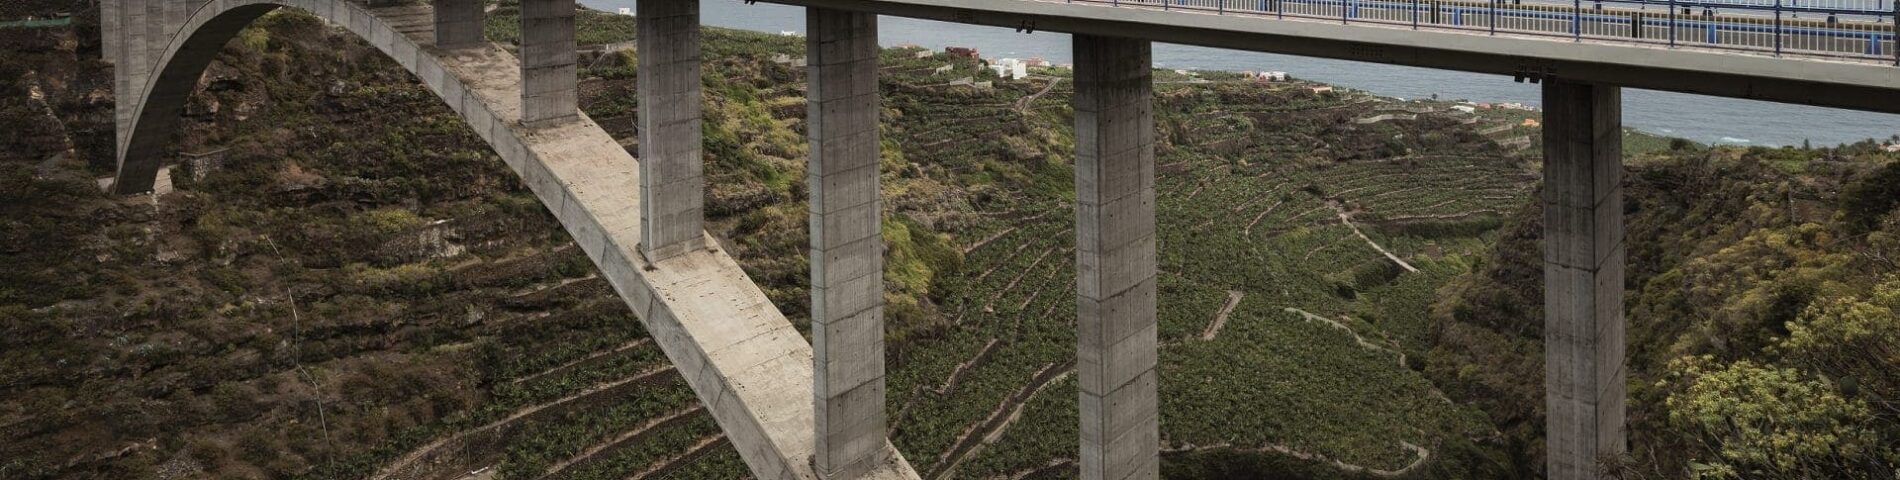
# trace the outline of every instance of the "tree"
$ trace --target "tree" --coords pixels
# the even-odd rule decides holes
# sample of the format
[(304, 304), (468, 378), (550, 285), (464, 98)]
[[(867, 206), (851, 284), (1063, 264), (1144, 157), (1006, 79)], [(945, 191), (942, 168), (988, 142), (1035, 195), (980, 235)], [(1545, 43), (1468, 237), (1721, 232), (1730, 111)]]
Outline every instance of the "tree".
[(1681, 430), (1707, 451), (1692, 455), (1691, 472), (1696, 478), (1883, 478), (1893, 470), (1880, 460), (1893, 452), (1881, 452), (1880, 436), (1871, 425), (1872, 417), (1866, 402), (1844, 398), (1833, 384), (1801, 371), (1743, 360), (1719, 366), (1712, 355), (1681, 357), (1670, 363), (1668, 376), (1658, 387), (1675, 388), (1666, 399), (1670, 424)]

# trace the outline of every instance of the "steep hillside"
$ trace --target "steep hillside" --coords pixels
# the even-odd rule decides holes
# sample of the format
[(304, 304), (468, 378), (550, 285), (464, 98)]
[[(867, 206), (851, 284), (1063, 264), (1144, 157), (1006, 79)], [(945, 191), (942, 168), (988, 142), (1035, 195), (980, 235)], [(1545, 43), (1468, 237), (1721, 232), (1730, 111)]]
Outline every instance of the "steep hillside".
[[(1633, 157), (1626, 172), (1629, 272), (1627, 284), (1631, 442), (1633, 458), (1624, 460), (1628, 478), (1891, 478), (1900, 458), (1900, 389), (1900, 337), (1896, 337), (1896, 233), (1900, 233), (1898, 157), (1869, 142), (1829, 150), (1685, 147)], [(1427, 372), (1456, 399), (1476, 403), (1491, 415), (1526, 458), (1536, 458), (1542, 451), (1541, 213), (1529, 205), (1512, 216), (1494, 251), (1474, 274), (1455, 282), (1436, 305)]]
[[(415, 79), (359, 40), (297, 12), (275, 13), (231, 43), (202, 80), (167, 156), (173, 190), (156, 196), (108, 197), (93, 182), (111, 171), (112, 99), (86, 3), (35, 1), (32, 9), (77, 12), (73, 27), (0, 31), (0, 127), (25, 135), (0, 136), (0, 436), (0, 478), (462, 478), (737, 478), (745, 467), (624, 305), (511, 172)], [(1162, 405), (1165, 472), (1170, 478), (1517, 478), (1536, 474), (1541, 387), (1534, 213), (1535, 131), (1522, 111), (1453, 112), (1450, 102), (1400, 102), (1304, 82), (1260, 83), (1236, 74), (1156, 72)], [(893, 441), (924, 474), (946, 478), (1072, 478), (1075, 428), (1071, 77), (1063, 68), (1037, 68), (1028, 80), (997, 79), (973, 60), (899, 47), (881, 56), (889, 404)], [(1873, 290), (1897, 226), (1870, 145), (1836, 151), (1705, 151), (1680, 145), (1644, 158), (1632, 186), (1632, 286), (1645, 286), (1631, 329), (1656, 334), (1632, 345), (1652, 384), (1666, 367), (1686, 374), (1637, 391), (1644, 407), (1700, 398), (1693, 379), (1765, 364), (1796, 369), (1775, 335), (1727, 338), (1765, 324), (1750, 311), (1814, 319), (1897, 301)], [(807, 323), (803, 40), (775, 35), (705, 29), (708, 228), (800, 329)], [(637, 149), (636, 61), (632, 18), (582, 11), (582, 108), (632, 151)], [(1790, 258), (1749, 275), (1816, 263), (1784, 290), (1762, 290), (1713, 264), (1774, 257), (1724, 250), (1732, 242)], [(1639, 412), (1638, 446), (1690, 446), (1698, 426)], [(517, 35), (517, 7), (504, 0), (489, 16), (489, 37), (506, 45)], [(1688, 274), (1732, 282), (1688, 296), (1663, 294)], [(1888, 392), (1894, 383), (1858, 363), (1855, 392)], [(1630, 144), (1661, 151), (1667, 142), (1632, 132)], [(1719, 356), (1675, 369), (1669, 360), (1703, 352)], [(1859, 301), (1798, 313), (1815, 298)], [(1838, 354), (1799, 356), (1808, 363), (1852, 360)], [(1644, 454), (1668, 469), (1687, 459)], [(1752, 294), (1751, 304), (1704, 310)]]

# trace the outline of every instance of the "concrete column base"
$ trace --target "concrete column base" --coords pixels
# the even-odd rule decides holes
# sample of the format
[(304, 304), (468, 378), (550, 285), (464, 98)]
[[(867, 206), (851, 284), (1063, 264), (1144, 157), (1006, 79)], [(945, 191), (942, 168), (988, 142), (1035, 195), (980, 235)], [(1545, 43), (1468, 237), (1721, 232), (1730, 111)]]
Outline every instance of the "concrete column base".
[(561, 124), (578, 118), (577, 102), (576, 37), (574, 18), (576, 5), (574, 0), (522, 0), (521, 5), (521, 46), (519, 55), (522, 69), (522, 89), (521, 122), (525, 128), (542, 128)]
[(704, 199), (700, 21), (698, 0), (646, 0), (637, 3), (637, 37), (639, 74), (637, 78), (639, 145), (642, 222), (641, 252), (651, 261), (662, 261), (698, 247), (703, 229)]

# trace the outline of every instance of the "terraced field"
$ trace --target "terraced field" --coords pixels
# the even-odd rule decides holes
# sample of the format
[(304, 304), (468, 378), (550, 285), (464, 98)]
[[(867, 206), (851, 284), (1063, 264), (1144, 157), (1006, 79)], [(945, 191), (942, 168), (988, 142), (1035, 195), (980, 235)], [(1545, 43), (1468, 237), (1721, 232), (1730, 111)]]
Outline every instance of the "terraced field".
[[(1164, 139), (1158, 169), (1161, 277), (1159, 281), (1163, 434), (1172, 467), (1212, 451), (1278, 457), (1316, 468), (1306, 474), (1396, 476), (1462, 469), (1439, 451), (1469, 452), (1492, 428), (1480, 412), (1451, 403), (1408, 363), (1423, 348), (1427, 313), (1438, 285), (1465, 271), (1485, 246), (1504, 209), (1524, 200), (1535, 177), (1521, 156), (1476, 133), (1467, 122), (1444, 114), (1358, 126), (1350, 120), (1373, 112), (1378, 99), (1321, 98), (1301, 89), (1249, 84), (1211, 74), (1206, 82), (1158, 81)], [(926, 476), (946, 478), (1071, 477), (1075, 452), (1074, 314), (1073, 213), (1064, 203), (1067, 167), (1040, 157), (944, 148), (963, 134), (1014, 137), (1066, 130), (1066, 85), (1059, 70), (1048, 70), (1049, 78), (1001, 84), (956, 104), (906, 110), (890, 129), (912, 162), (980, 166), (979, 173), (1015, 176), (1019, 200), (991, 206), (997, 214), (952, 237), (967, 248), (960, 273), (937, 281), (935, 304), (951, 321), (895, 364), (889, 380), (896, 443)], [(1059, 134), (1045, 144), (1054, 151), (1069, 140)], [(1050, 84), (1049, 94), (1012, 102)]]
[[(1319, 94), (1298, 83), (1258, 84), (1221, 72), (1187, 76), (1158, 72), (1160, 319), (1163, 433), (1171, 477), (1247, 458), (1271, 465), (1251, 470), (1316, 476), (1460, 474), (1491, 428), (1479, 412), (1450, 402), (1415, 370), (1435, 290), (1484, 250), (1503, 210), (1526, 197), (1534, 177), (1520, 152), (1477, 131), (1512, 119), (1438, 113), (1446, 104), (1397, 104), (1355, 93)], [(1076, 434), (1074, 243), (1068, 72), (1046, 68), (1019, 82), (995, 78), (970, 59), (898, 49), (884, 53), (886, 239), (891, 439), (928, 478), (1072, 477)], [(618, 318), (612, 333), (581, 329), (560, 336), (499, 334), (480, 355), (497, 363), (488, 402), (439, 437), (381, 466), (382, 478), (452, 478), (464, 471), (486, 478), (737, 478), (746, 469), (700, 406), (600, 280), (584, 270), (519, 286), (506, 304), (529, 313), (561, 306)], [(708, 117), (711, 229), (789, 317), (804, 325), (803, 97), (799, 39), (709, 29)], [(583, 107), (633, 149), (632, 55), (609, 52), (586, 61)], [(603, 42), (631, 40), (628, 19), (588, 13)], [(519, 327), (541, 329), (561, 323), (552, 315)], [(1418, 113), (1366, 122), (1396, 109)], [(511, 22), (506, 5), (490, 23)]]

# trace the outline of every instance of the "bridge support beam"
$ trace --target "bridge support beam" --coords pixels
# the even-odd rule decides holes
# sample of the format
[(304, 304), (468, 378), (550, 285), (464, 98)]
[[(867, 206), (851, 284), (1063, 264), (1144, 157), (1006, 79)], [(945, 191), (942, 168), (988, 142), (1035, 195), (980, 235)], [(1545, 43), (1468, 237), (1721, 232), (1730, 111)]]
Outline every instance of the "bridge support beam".
[(1077, 230), (1078, 353), (1081, 478), (1091, 480), (1153, 479), (1158, 477), (1157, 331), (1154, 160), (1154, 123), (1152, 113), (1151, 43), (1147, 41), (1079, 35), (1074, 37)]
[(639, 120), (642, 222), (641, 252), (651, 261), (661, 261), (691, 250), (702, 243), (704, 193), (702, 139), (700, 0), (649, 0), (636, 3), (637, 23)]
[(1625, 452), (1625, 330), (1623, 308), (1625, 250), (1622, 211), (1621, 103), (1619, 87), (1548, 79), (1544, 81), (1544, 203), (1547, 474), (1551, 480), (1597, 479), (1599, 461)]
[(812, 336), (814, 369), (815, 470), (819, 478), (858, 478), (887, 461), (885, 403), (881, 213), (879, 197), (880, 144), (876, 14), (812, 8), (807, 10), (809, 186)]
[(485, 2), (481, 0), (434, 0), (434, 27), (436, 46), (445, 49), (456, 49), (482, 45), (484, 41), (483, 31)]
[(520, 57), (522, 87), (521, 117), (523, 125), (533, 128), (552, 126), (577, 118), (577, 94), (575, 0), (521, 0), (521, 40)]

